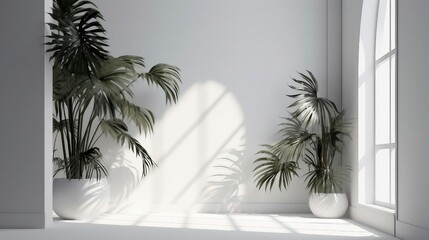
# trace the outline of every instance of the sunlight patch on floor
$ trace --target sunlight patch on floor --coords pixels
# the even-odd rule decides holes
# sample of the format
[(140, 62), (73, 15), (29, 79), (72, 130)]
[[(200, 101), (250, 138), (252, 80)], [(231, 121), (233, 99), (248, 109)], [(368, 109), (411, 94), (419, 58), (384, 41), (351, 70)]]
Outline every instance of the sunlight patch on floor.
[(198, 214), (166, 213), (150, 213), (152, 214), (139, 215), (123, 214), (105, 215), (94, 220), (68, 221), (61, 222), (100, 224), (108, 225), (153, 227), (166, 228), (201, 229), (212, 230), (253, 232), (276, 233), (288, 233), (313, 235), (334, 236), (363, 237), (379, 237), (377, 233), (364, 227), (349, 219), (324, 219), (316, 218), (311, 215), (284, 215), (268, 214), (264, 215), (260, 214)]

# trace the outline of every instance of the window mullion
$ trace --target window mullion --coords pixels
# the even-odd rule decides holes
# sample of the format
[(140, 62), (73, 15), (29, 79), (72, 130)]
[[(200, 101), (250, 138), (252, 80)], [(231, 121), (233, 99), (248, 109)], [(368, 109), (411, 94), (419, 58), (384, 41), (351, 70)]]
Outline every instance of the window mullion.
[[(390, 107), (389, 114), (389, 143), (392, 143), (392, 101), (391, 103), (392, 97), (392, 93), (391, 95), (392, 87), (392, 73), (391, 75), (392, 69), (392, 60), (393, 52), (389, 58), (389, 109)], [(392, 39), (391, 22), (391, 18), (392, 10), (391, 12), (392, 4), (392, 0), (390, 0), (389, 9), (389, 53), (392, 52)], [(389, 204), (392, 204), (391, 191), (391, 177), (392, 179), (391, 172), (391, 157), (392, 151), (393, 150), (389, 149), (389, 191), (388, 189), (389, 194)]]
[(387, 59), (388, 59), (392, 56), (396, 54), (396, 49), (394, 49), (390, 51), (384, 55), (377, 59), (376, 58), (375, 65), (377, 66), (379, 65)]

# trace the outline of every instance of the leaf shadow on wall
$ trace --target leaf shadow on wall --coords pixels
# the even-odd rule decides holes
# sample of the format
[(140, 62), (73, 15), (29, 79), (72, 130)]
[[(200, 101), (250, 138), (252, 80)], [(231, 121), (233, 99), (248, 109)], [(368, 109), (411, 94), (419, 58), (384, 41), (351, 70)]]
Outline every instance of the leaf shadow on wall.
[(213, 80), (209, 80), (195, 83), (184, 90), (180, 100), (176, 105), (170, 107), (158, 118), (153, 134), (146, 139), (148, 150), (156, 161), (159, 167), (152, 170), (133, 195), (138, 203), (126, 210), (130, 212), (157, 212), (162, 211), (185, 212), (199, 212), (201, 206), (209, 205), (214, 206), (209, 202), (204, 201), (203, 190), (210, 179), (211, 174), (215, 173), (212, 168), (220, 158), (225, 157), (227, 152), (231, 149), (239, 148), (244, 144), (246, 132), (245, 124), (241, 105), (233, 93), (228, 90), (223, 84)]
[(215, 160), (212, 170), (213, 174), (209, 176), (207, 183), (203, 190), (204, 202), (215, 204), (213, 209), (202, 208), (202, 211), (221, 213), (228, 212), (226, 213), (240, 212), (241, 208), (241, 203), (243, 199), (243, 194), (240, 186), (243, 182), (243, 174), (242, 167), (245, 160), (245, 153), (244, 155), (245, 146), (243, 145), (230, 150), (226, 152), (226, 156)]
[(123, 148), (117, 147), (109, 148), (108, 154), (110, 155), (104, 158), (109, 160), (106, 165), (110, 166), (108, 179), (109, 177), (110, 192), (109, 211), (107, 212), (114, 213), (118, 212), (130, 204), (128, 202), (130, 199), (130, 197), (140, 182), (140, 170), (135, 167), (136, 165), (135, 161), (139, 160), (131, 156), (127, 156)]

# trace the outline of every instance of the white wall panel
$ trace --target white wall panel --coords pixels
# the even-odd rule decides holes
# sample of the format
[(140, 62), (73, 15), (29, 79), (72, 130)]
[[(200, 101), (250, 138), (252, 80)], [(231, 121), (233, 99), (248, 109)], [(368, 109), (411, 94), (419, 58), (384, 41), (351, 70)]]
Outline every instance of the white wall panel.
[(429, 114), (425, 107), (429, 100), (428, 96), (429, 84), (427, 70), (429, 59), (429, 31), (428, 27), (429, 19), (429, 2), (420, 0), (398, 0), (398, 7), (398, 204), (398, 227), (397, 235), (406, 239), (425, 239), (429, 234), (429, 210), (427, 206), (429, 199), (429, 190), (427, 186), (428, 178), (427, 170), (429, 166), (427, 147), (429, 131)]
[(45, 15), (52, 1), (38, 0), (31, 1), (17, 0), (6, 0), (0, 2), (0, 61), (1, 74), (0, 101), (0, 124), (1, 128), (0, 141), (0, 227), (13, 228), (44, 228), (52, 219), (52, 205), (51, 201), (52, 175), (52, 104), (51, 71), (45, 53), (44, 38), (46, 34)]

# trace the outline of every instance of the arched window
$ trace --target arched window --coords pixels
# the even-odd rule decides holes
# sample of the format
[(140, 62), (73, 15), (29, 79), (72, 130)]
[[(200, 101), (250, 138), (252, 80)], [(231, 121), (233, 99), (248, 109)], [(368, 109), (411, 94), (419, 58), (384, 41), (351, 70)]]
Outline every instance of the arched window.
[(392, 208), (395, 206), (396, 187), (395, 183), (396, 175), (396, 96), (396, 0), (379, 0), (376, 30), (375, 61), (374, 110), (374, 144), (374, 159), (375, 187), (374, 198), (375, 204)]

